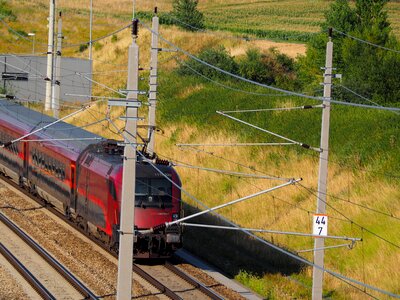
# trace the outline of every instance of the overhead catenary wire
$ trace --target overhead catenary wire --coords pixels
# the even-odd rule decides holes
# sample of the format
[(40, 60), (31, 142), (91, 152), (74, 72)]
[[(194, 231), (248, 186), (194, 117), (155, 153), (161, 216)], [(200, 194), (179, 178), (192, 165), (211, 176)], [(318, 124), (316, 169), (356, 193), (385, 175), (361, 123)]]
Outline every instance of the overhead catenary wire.
[[(286, 204), (290, 206), (294, 209), (298, 209), (305, 212), (309, 215), (315, 214), (314, 213), (314, 212), (303, 208), (300, 206), (285, 200), (276, 196), (273, 196), (273, 198), (278, 200), (281, 202)], [(166, 159), (172, 162), (179, 162), (184, 164), (189, 165), (189, 163), (183, 162), (165, 155), (161, 154), (158, 151), (157, 155)], [(242, 180), (247, 182), (250, 185), (254, 187), (260, 191), (264, 189), (251, 182), (250, 181), (251, 178), (242, 178)], [(336, 220), (345, 222), (349, 222), (348, 220), (339, 218), (334, 216), (330, 216), (331, 219), (335, 219)], [(265, 175), (270, 176), (263, 172), (259, 171), (254, 168), (247, 166), (243, 166), (245, 167)], [(213, 156), (215, 156), (214, 154), (209, 152), (203, 151), (206, 154)], [(221, 157), (216, 156), (218, 158), (223, 159), (225, 158)], [(237, 164), (237, 162), (230, 162)], [(272, 222), (270, 225), (274, 224)]]
[(260, 93), (248, 91), (241, 89), (232, 87), (225, 84), (221, 83), (206, 76), (193, 68), (188, 64), (178, 57), (175, 57), (177, 61), (182, 64), (194, 73), (199, 76), (214, 84), (222, 87), (226, 89), (231, 90), (236, 92), (240, 92), (245, 94), (257, 96), (274, 97), (287, 97), (287, 95), (286, 94), (282, 94), (276, 93), (272, 94)]
[(51, 123), (37, 129), (16, 139), (14, 139), (6, 143), (1, 144), (0, 147), (3, 148), (20, 141), (27, 137), (28, 137), (36, 133), (44, 130), (56, 124), (65, 120), (66, 119), (78, 114), (79, 113), (87, 109), (90, 106), (85, 106), (80, 109), (72, 113), (67, 115), (62, 118), (58, 119)]
[(62, 141), (76, 141), (93, 140), (104, 140), (104, 138), (89, 138), (77, 137), (75, 138), (69, 138), (51, 139), (39, 139), (23, 140), (20, 142), (45, 142)]
[(287, 143), (275, 143), (271, 142), (269, 143), (229, 143), (223, 144), (225, 143), (207, 144), (176, 144), (177, 147), (238, 147), (257, 146), (283, 146), (294, 145), (296, 144), (291, 142)]
[[(17, 70), (25, 73), (30, 74), (30, 72), (28, 72), (25, 70), (16, 66), (11, 64), (4, 61), (0, 61), (0, 63), (4, 64), (4, 65), (8, 66)], [(36, 76), (37, 76), (42, 79), (46, 79), (47, 78), (43, 75), (37, 74), (33, 74)]]
[[(169, 222), (165, 222), (165, 227), (169, 227), (173, 225), (178, 224), (182, 222), (208, 213), (213, 212), (222, 208), (233, 205), (264, 194), (269, 193), (273, 191), (290, 185), (294, 185), (302, 180), (301, 178), (297, 179), (292, 179), (284, 183), (277, 186), (254, 193), (228, 202), (220, 205), (215, 206), (199, 212), (191, 214), (191, 215), (183, 217), (177, 220)], [(145, 159), (146, 162), (150, 161), (147, 159)]]
[[(353, 224), (373, 235), (383, 241), (399, 249), (400, 249), (400, 245), (398, 245), (391, 241), (381, 236), (367, 228), (354, 221), (348, 217), (343, 213), (334, 207), (329, 203), (321, 199), (325, 204), (342, 216), (347, 219)], [(314, 192), (307, 187), (299, 183), (298, 185), (307, 191), (311, 194), (317, 197), (319, 196), (314, 193)]]
[(278, 180), (287, 181), (290, 179), (288, 178), (284, 178), (268, 176), (265, 176), (253, 174), (249, 174), (240, 172), (236, 172), (211, 168), (196, 166), (185, 164), (173, 162), (173, 165), (177, 167), (181, 167), (186, 168), (195, 169), (212, 172), (228, 175), (233, 176), (249, 178), (259, 179)]
[[(365, 283), (352, 278), (347, 277), (339, 273), (332, 271), (321, 266), (317, 265), (312, 262), (293, 253), (279, 247), (274, 244), (263, 239), (252, 233), (242, 229), (241, 231), (259, 241), (264, 244), (265, 244), (278, 251), (285, 254), (294, 259), (306, 264), (317, 268), (335, 277), (364, 287), (378, 292), (392, 297), (400, 299), (400, 295), (396, 294)], [(209, 207), (195, 197), (177, 184), (170, 178), (165, 174), (150, 160), (146, 158), (144, 154), (137, 150), (137, 154), (165, 178), (186, 195), (204, 208), (209, 209)], [(229, 224), (235, 227), (239, 227), (239, 226), (221, 215), (216, 213), (221, 219), (225, 221)], [(110, 123), (117, 128), (113, 122)]]
[[(326, 195), (330, 197), (338, 200), (344, 202), (357, 206), (362, 208), (373, 212), (379, 214), (395, 219), (399, 221), (400, 221), (400, 217), (398, 217), (390, 213), (381, 211), (356, 202), (333, 195), (328, 193), (325, 193)], [(315, 192), (318, 192), (314, 189), (312, 188), (308, 188), (311, 190)]]
[[(364, 100), (377, 106), (381, 107), (383, 106), (365, 97), (351, 89), (341, 84), (337, 84), (338, 87), (342, 88), (347, 91), (360, 98)], [(396, 111), (393, 112), (400, 115), (400, 112)]]
[(187, 56), (198, 62), (211, 68), (219, 72), (240, 80), (246, 82), (269, 89), (287, 94), (288, 95), (297, 96), (299, 97), (332, 103), (363, 108), (368, 108), (384, 110), (391, 111), (400, 111), (400, 108), (392, 107), (374, 106), (356, 103), (339, 101), (331, 99), (326, 99), (323, 97), (316, 97), (303, 94), (291, 91), (268, 85), (254, 81), (232, 73), (222, 69), (207, 62), (202, 60), (196, 56), (181, 48), (176, 45), (168, 40), (158, 33), (154, 32), (149, 26), (142, 22), (139, 23), (146, 29), (159, 37), (159, 39), (163, 41), (172, 47), (183, 53)]
[(0, 22), (7, 27), (7, 29), (14, 33), (14, 34), (18, 36), (24, 40), (28, 42), (31, 42), (31, 40), (25, 36), (21, 34), (6, 23), (3, 19), (3, 18), (0, 17)]
[[(242, 229), (251, 232), (268, 233), (286, 235), (291, 235), (295, 236), (306, 237), (321, 238), (322, 236), (307, 233), (295, 232), (284, 231), (264, 229), (246, 228), (229, 227), (227, 226), (211, 225), (205, 224), (191, 223), (181, 222), (181, 225), (192, 227), (206, 228), (213, 229), (220, 229), (237, 231)], [(328, 236), (323, 236), (323, 238), (332, 239), (336, 239), (352, 241), (362, 241), (362, 239), (361, 238), (357, 238), (342, 236), (336, 236), (326, 235)]]
[(220, 112), (227, 114), (228, 113), (249, 113), (256, 112), (275, 111), (284, 111), (299, 110), (303, 110), (317, 108), (324, 108), (324, 105), (320, 104), (322, 105), (307, 105), (295, 107), (291, 107), (273, 108), (257, 109), (245, 110), (234, 110), (227, 111), (225, 110)]
[(65, 48), (76, 47), (82, 45), (88, 45), (92, 43), (92, 44), (101, 40), (105, 39), (122, 31), (132, 26), (132, 23), (130, 23), (112, 32), (98, 38), (91, 40), (73, 44), (63, 44), (63, 48)]
[[(352, 278), (347, 277), (338, 273), (325, 268), (321, 266), (317, 265), (310, 261), (279, 247), (272, 243), (260, 238), (252, 233), (243, 229), (240, 230), (246, 234), (251, 236), (262, 243), (267, 245), (276, 250), (289, 256), (290, 257), (295, 259), (310, 266), (314, 266), (319, 269), (337, 278), (345, 280), (364, 287), (395, 298), (400, 298), (400, 295), (390, 292), (368, 284), (364, 283)], [(181, 187), (180, 187), (175, 183), (166, 175), (149, 160), (141, 153), (137, 152), (139, 156), (140, 156), (145, 160), (156, 170), (161, 174), (169, 181), (183, 192), (183, 193), (196, 202), (207, 209), (209, 209), (209, 207), (200, 201)], [(229, 224), (235, 227), (239, 227), (239, 226), (221, 215), (217, 214), (221, 219), (225, 221)]]
[(400, 53), (400, 50), (398, 50), (382, 46), (356, 37), (349, 34), (341, 31), (337, 29), (333, 28), (332, 29), (332, 30), (342, 35), (357, 41), (374, 47), (389, 51), (396, 53)]
[(224, 113), (220, 111), (217, 111), (217, 113), (225, 117), (227, 117), (233, 120), (244, 124), (259, 130), (265, 132), (282, 139), (292, 143), (300, 146), (307, 149), (310, 149), (317, 152), (321, 152), (323, 150), (322, 149), (310, 146), (310, 145), (296, 141), (273, 132), (247, 122)]
[[(251, 235), (258, 240), (270, 246), (275, 249), (288, 255), (309, 265), (314, 266), (333, 276), (345, 281), (345, 282), (349, 281), (351, 282), (368, 288), (393, 297), (400, 298), (400, 295), (395, 294), (378, 288), (364, 283), (354, 279), (344, 276), (340, 274), (316, 265), (313, 263), (303, 258), (293, 254), (292, 253), (278, 247), (273, 244), (258, 237), (244, 230), (241, 230), (245, 233)], [(189, 193), (184, 189), (175, 184), (170, 178), (164, 174), (149, 160), (145, 157), (142, 153), (138, 152), (138, 155), (142, 157), (146, 161), (155, 169), (174, 185), (178, 188), (180, 188), (184, 194), (185, 194), (193, 200), (198, 203), (204, 207), (209, 208), (196, 198)], [(237, 225), (222, 216), (218, 214), (221, 218), (233, 226), (238, 227)]]
[(122, 96), (126, 97), (126, 95), (114, 89), (109, 87), (106, 85), (92, 79), (91, 79), (84, 75), (78, 72), (76, 72), (77, 75), (82, 77), (83, 78), (102, 87), (118, 94)]
[[(350, 249), (352, 249), (354, 245), (353, 246), (353, 242), (349, 244), (343, 244), (330, 246), (326, 246), (319, 248), (314, 248), (302, 250), (296, 250), (296, 253), (301, 253), (317, 251), (322, 251), (328, 249), (334, 249), (338, 248), (347, 247)], [(326, 238), (325, 235), (324, 238)]]

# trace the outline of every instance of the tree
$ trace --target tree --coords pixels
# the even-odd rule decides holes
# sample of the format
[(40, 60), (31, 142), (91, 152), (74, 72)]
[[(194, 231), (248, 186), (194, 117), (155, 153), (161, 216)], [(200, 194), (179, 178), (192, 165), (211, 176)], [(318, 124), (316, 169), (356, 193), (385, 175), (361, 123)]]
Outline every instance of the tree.
[(174, 0), (173, 5), (173, 9), (172, 16), (177, 19), (177, 25), (183, 28), (191, 31), (195, 31), (199, 30), (204, 29), (204, 17), (202, 13), (197, 9), (198, 0)]
[[(395, 80), (400, 74), (400, 55), (354, 40), (350, 36), (381, 46), (389, 48), (399, 48), (399, 44), (391, 32), (390, 24), (384, 7), (388, 0), (355, 0), (355, 6), (351, 7), (348, 0), (335, 0), (325, 15), (326, 20), (322, 27), (322, 33), (315, 38), (309, 43), (306, 56), (299, 60), (299, 75), (303, 83), (310, 82), (309, 90), (316, 88), (321, 76), (320, 67), (324, 66), (325, 54), (325, 47), (327, 39), (327, 28), (332, 27), (337, 30), (334, 33), (334, 67), (337, 68), (336, 72), (344, 75), (342, 84), (362, 95), (382, 104), (388, 102), (400, 102), (400, 84)], [(335, 89), (335, 97), (343, 96), (345, 101), (361, 101), (352, 94)]]

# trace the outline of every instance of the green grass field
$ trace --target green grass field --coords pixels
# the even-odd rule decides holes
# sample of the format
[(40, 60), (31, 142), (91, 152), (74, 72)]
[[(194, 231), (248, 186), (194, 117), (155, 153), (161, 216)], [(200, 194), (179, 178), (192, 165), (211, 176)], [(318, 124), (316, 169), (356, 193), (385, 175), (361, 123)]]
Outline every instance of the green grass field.
[[(281, 1), (267, 0), (237, 1), (233, 0), (223, 1), (219, 0), (213, 1), (205, 0), (199, 2), (199, 9), (204, 13), (207, 29), (225, 31), (239, 36), (260, 37), (280, 41), (303, 42), (307, 41), (309, 37), (320, 30), (320, 25), (323, 21), (324, 12), (332, 1), (320, 0), (310, 0), (306, 1), (286, 0)], [(24, 1), (22, 6), (20, 1), (10, 0), (5, 2), (14, 7), (18, 7), (18, 21), (8, 23), (14, 28), (26, 32), (36, 32), (36, 37), (39, 48), (45, 51), (45, 46), (47, 39), (46, 19), (48, 15), (48, 0), (30, 0)], [(127, 24), (131, 18), (132, 12), (132, 1), (126, 0), (110, 3), (104, 0), (94, 2), (94, 37), (102, 36)], [(58, 3), (59, 9), (63, 11), (66, 41), (69, 45), (87, 41), (89, 36), (89, 1), (61, 0)], [(0, 23), (0, 52), (8, 52), (29, 53), (31, 44), (10, 33), (4, 25)], [(172, 0), (156, 1), (137, 0), (137, 12), (152, 12), (154, 6), (158, 6), (160, 12), (169, 12), (172, 8)], [(400, 36), (400, 2), (390, 2), (387, 8), (394, 34), (398, 37)], [(78, 55), (77, 48), (66, 49), (66, 54)], [(40, 48), (40, 43), (45, 44)]]
[[(311, 232), (311, 217), (315, 210), (318, 167), (318, 153), (295, 146), (267, 148), (263, 147), (240, 148), (202, 147), (196, 150), (176, 147), (175, 143), (209, 143), (276, 142), (281, 140), (217, 115), (215, 110), (288, 107), (316, 103), (312, 101), (292, 97), (270, 96), (262, 97), (229, 91), (195, 76), (180, 77), (173, 70), (176, 65), (170, 53), (163, 53), (160, 59), (159, 108), (158, 120), (163, 131), (157, 137), (157, 152), (164, 157), (195, 165), (251, 173), (258, 170), (266, 174), (284, 177), (303, 177), (303, 184), (308, 190), (300, 186), (286, 189), (222, 210), (223, 215), (241, 225), (248, 227), (304, 232)], [(363, 237), (364, 241), (356, 244), (355, 249), (339, 248), (326, 251), (326, 267), (348, 276), (399, 294), (400, 273), (396, 271), (400, 261), (399, 249), (357, 226), (361, 225), (399, 246), (400, 182), (400, 116), (389, 112), (352, 108), (335, 105), (332, 110), (330, 163), (329, 168), (329, 195), (330, 234)], [(235, 35), (256, 35), (281, 40), (302, 41), (302, 37), (318, 32), (324, 11), (331, 1), (262, 1), (200, 0), (200, 8), (205, 14), (207, 28), (222, 30)], [(241, 197), (272, 186), (279, 183), (263, 180), (238, 178), (189, 169), (178, 168), (185, 188), (210, 206)], [(295, 140), (318, 147), (321, 118), (321, 111), (317, 109), (305, 111), (269, 112), (234, 115), (247, 121)], [(255, 289), (268, 299), (310, 299), (311, 269), (306, 267), (302, 272), (290, 274), (267, 273), (262, 276), (245, 271), (235, 274), (240, 281)], [(18, 19), (7, 21), (13, 28), (26, 32), (36, 31), (38, 49), (45, 52), (46, 35), (47, 0), (9, 0), (8, 2)], [(114, 1), (98, 0), (95, 5), (94, 37), (101, 36), (128, 24), (131, 14), (131, 0)], [(58, 0), (59, 5), (64, 10), (65, 42), (72, 44), (88, 40), (88, 1)], [(163, 34), (184, 48), (195, 53), (205, 46), (220, 44), (233, 51), (245, 47), (246, 42), (227, 39), (222, 35), (183, 32), (175, 27), (162, 27)], [(127, 30), (112, 41), (111, 37), (94, 50), (96, 72), (124, 68), (127, 60), (126, 50), (131, 40)], [(324, 294), (332, 299), (365, 299), (365, 294), (330, 276), (325, 276)], [(19, 39), (0, 23), (0, 52), (30, 53), (32, 43)], [(313, 248), (313, 239), (263, 234), (264, 238), (293, 251)], [(137, 0), (138, 11), (150, 12), (156, 3), (162, 11), (170, 11), (172, 1), (155, 1)], [(116, 76), (96, 75), (95, 79), (116, 89), (125, 87), (126, 73)], [(75, 124), (82, 125), (96, 120), (107, 110), (103, 105), (72, 120)], [(395, 34), (400, 35), (399, 17), (400, 3), (395, 2), (388, 4), (389, 14)], [(252, 92), (273, 93), (268, 90), (226, 79), (222, 83)], [(143, 51), (142, 64), (147, 66), (149, 34), (142, 30), (139, 41)], [(78, 47), (66, 48), (64, 54), (72, 56), (87, 57), (87, 51), (79, 52)], [(90, 130), (112, 137), (112, 133), (99, 126)], [(105, 90), (95, 86), (95, 95), (106, 95)], [(311, 253), (303, 253), (304, 258), (312, 260)], [(328, 245), (341, 244), (329, 240)], [(186, 196), (185, 201), (196, 207)], [(372, 293), (379, 298), (384, 298), (380, 294)], [(140, 83), (146, 88), (146, 80)]]

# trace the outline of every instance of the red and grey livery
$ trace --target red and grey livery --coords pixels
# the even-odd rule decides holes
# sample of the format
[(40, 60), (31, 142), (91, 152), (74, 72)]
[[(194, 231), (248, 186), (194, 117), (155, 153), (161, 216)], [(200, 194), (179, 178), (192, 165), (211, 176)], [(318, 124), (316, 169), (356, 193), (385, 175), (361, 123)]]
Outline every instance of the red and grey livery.
[[(0, 171), (22, 186), (28, 188), (31, 192), (40, 196), (78, 224), (89, 233), (95, 236), (116, 251), (118, 250), (120, 210), (122, 186), (123, 155), (123, 147), (113, 140), (106, 140), (81, 128), (61, 122), (29, 136), (22, 141), (10, 144), (10, 142), (55, 121), (55, 119), (6, 100), (0, 100), (0, 143), (4, 145), (0, 150)], [(135, 258), (168, 257), (181, 245), (181, 233), (179, 227), (157, 227), (157, 225), (179, 219), (181, 210), (180, 178), (168, 162), (156, 161), (157, 168), (172, 180), (173, 184), (149, 164), (139, 159), (136, 170), (135, 228), (139, 232), (149, 232), (145, 234), (139, 234), (134, 247)], [(162, 228), (158, 231), (146, 230), (152, 228)]]

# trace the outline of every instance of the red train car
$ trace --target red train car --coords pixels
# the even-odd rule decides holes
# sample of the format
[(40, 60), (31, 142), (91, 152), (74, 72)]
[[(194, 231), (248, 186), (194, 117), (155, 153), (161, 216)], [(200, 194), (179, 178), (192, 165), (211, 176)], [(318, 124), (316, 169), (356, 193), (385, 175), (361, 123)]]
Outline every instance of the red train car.
[[(122, 185), (123, 157), (123, 147), (118, 145), (116, 141), (103, 139), (99, 136), (69, 124), (61, 122), (28, 137), (20, 142), (8, 144), (13, 140), (55, 121), (55, 119), (6, 100), (0, 100), (0, 143), (6, 146), (0, 149), (0, 171), (10, 177), (17, 183), (29, 189), (32, 193), (37, 194), (79, 225), (86, 231), (104, 242), (111, 249), (118, 251), (120, 208)], [(178, 219), (180, 215), (181, 207), (180, 180), (178, 175), (172, 167), (165, 163), (156, 165), (162, 174), (149, 164), (138, 159), (136, 174), (135, 217), (135, 227), (140, 233), (158, 225)], [(138, 234), (134, 249), (135, 258), (168, 257), (181, 245), (181, 233), (179, 227), (168, 227), (157, 232), (142, 234)]]

